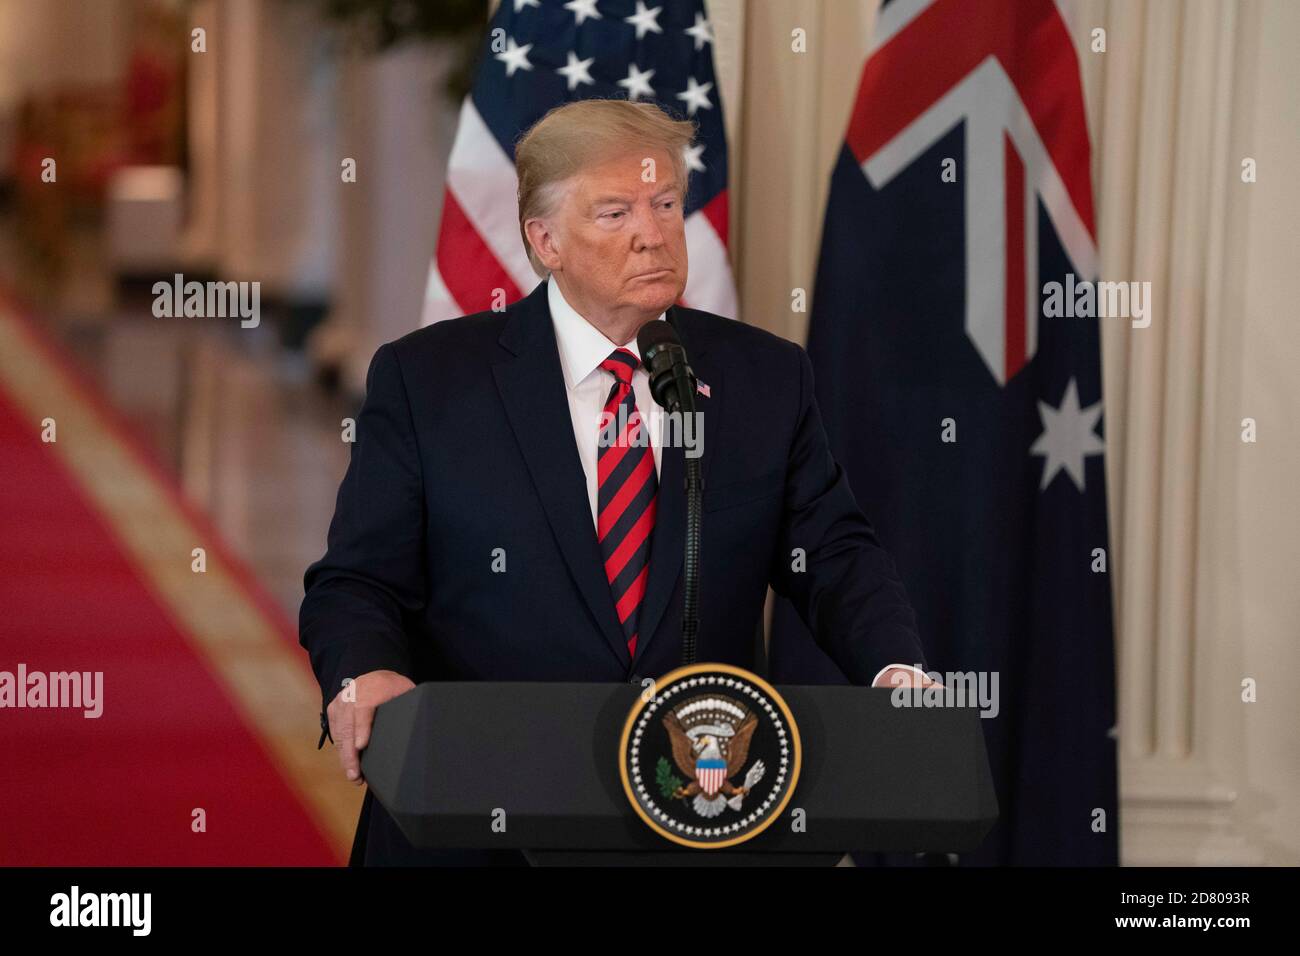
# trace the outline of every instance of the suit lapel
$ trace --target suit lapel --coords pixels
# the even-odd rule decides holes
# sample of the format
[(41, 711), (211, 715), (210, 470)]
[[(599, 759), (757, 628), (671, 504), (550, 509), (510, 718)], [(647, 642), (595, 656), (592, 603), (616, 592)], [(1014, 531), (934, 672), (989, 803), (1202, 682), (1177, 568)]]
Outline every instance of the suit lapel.
[(613, 652), (625, 666), (629, 663), (628, 651), (615, 610), (592, 520), (585, 475), (578, 455), (553, 326), (546, 297), (545, 281), (514, 309), (499, 342), (515, 356), (494, 366), (495, 380), (509, 420), (562, 555), (598, 627)]
[[(638, 625), (639, 634), (634, 662), (642, 660), (647, 647), (655, 636), (680, 577), (684, 559), (686, 514), (685, 473), (685, 455), (679, 441), (675, 447), (662, 447), (657, 510), (651, 548), (647, 587)], [(699, 379), (709, 385), (711, 397), (697, 396), (697, 408), (703, 420), (702, 477), (706, 486), (711, 462), (715, 456), (721, 421), (723, 387), (721, 369), (710, 360), (705, 351), (706, 342), (697, 337), (692, 340), (689, 318), (675, 306), (667, 315), (686, 350), (689, 363)], [(707, 529), (702, 526), (702, 539)]]

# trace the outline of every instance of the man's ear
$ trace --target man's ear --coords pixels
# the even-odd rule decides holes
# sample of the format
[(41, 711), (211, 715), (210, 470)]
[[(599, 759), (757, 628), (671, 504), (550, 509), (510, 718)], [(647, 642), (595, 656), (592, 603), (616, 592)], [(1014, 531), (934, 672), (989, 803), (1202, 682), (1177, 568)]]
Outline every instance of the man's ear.
[(547, 269), (553, 272), (560, 271), (561, 259), (556, 244), (556, 234), (548, 222), (539, 218), (528, 219), (525, 225), (525, 231), (535, 254)]

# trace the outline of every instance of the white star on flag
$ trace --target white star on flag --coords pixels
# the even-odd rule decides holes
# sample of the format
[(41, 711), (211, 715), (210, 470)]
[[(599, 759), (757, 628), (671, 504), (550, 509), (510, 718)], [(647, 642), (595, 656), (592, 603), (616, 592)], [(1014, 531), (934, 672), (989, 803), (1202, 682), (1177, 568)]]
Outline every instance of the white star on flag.
[(630, 62), (628, 75), (625, 79), (617, 81), (617, 85), (628, 89), (628, 100), (635, 101), (642, 95), (653, 97), (655, 93), (648, 81), (655, 75), (655, 70), (640, 71), (636, 64)]
[(1086, 456), (1104, 453), (1104, 442), (1093, 432), (1102, 412), (1102, 401), (1080, 409), (1076, 381), (1070, 378), (1059, 408), (1055, 409), (1040, 400), (1038, 406), (1044, 430), (1030, 450), (1031, 454), (1043, 456), (1045, 460), (1040, 490), (1045, 489), (1058, 472), (1064, 471), (1071, 477), (1080, 492), (1085, 491), (1084, 460)]
[(662, 6), (647, 10), (643, 0), (637, 0), (636, 7), (636, 13), (632, 16), (625, 18), (626, 22), (636, 27), (636, 39), (643, 39), (646, 32), (663, 33), (662, 29), (657, 22), (657, 16), (662, 10)]
[(532, 70), (532, 66), (527, 57), (528, 52), (534, 45), (530, 43), (520, 48), (512, 37), (507, 37), (507, 50), (497, 54), (495, 58), (506, 64), (508, 77), (512, 77), (518, 69)]
[(573, 51), (568, 51), (567, 56), (567, 63), (565, 67), (559, 68), (555, 71), (566, 78), (569, 92), (574, 90), (580, 82), (594, 85), (594, 81), (589, 72), (590, 65), (594, 62), (594, 58), (579, 60)]
[(712, 105), (707, 94), (714, 84), (710, 82), (700, 85), (693, 76), (688, 78), (688, 88), (684, 91), (677, 94), (677, 98), (686, 101), (689, 115), (693, 116), (699, 107), (711, 109)]
[(572, 0), (564, 4), (564, 8), (574, 13), (576, 22), (574, 26), (580, 26), (587, 18), (603, 19), (596, 7), (596, 0)]
[(702, 14), (696, 13), (694, 26), (685, 30), (686, 34), (693, 37), (695, 41), (695, 50), (698, 51), (702, 49), (704, 42), (712, 43), (714, 39), (710, 23), (706, 20)]
[(702, 172), (706, 171), (706, 167), (700, 158), (705, 148), (704, 143), (698, 143), (683, 149), (683, 155), (689, 171)]
[(540, 7), (540, 0), (514, 0), (514, 12), (517, 13), (521, 12), (525, 7)]

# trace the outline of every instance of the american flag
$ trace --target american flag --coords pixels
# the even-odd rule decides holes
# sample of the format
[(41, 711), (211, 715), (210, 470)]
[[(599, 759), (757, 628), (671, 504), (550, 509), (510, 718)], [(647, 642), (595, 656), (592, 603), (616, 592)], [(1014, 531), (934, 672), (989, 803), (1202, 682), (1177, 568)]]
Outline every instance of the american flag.
[(427, 285), (423, 324), (491, 308), (522, 298), (537, 284), (518, 231), (514, 147), (519, 135), (550, 109), (566, 101), (589, 98), (620, 98), (655, 102), (677, 116), (695, 120), (698, 138), (685, 155), (690, 175), (685, 212), (690, 268), (683, 304), (734, 318), (737, 303), (728, 255), (727, 149), (722, 110), (712, 56), (713, 33), (701, 0), (650, 5), (643, 0), (502, 0), (489, 26), (472, 91), (463, 104), (450, 160), (440, 231)]

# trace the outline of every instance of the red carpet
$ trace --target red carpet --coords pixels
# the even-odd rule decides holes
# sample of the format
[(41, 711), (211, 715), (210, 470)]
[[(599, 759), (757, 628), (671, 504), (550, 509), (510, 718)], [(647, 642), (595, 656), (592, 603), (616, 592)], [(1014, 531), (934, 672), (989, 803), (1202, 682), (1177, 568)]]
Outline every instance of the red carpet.
[[(0, 709), (0, 865), (336, 865), (338, 853), (227, 689), (200, 655), (59, 456), (40, 440), (40, 423), (13, 401), (0, 381), (0, 671), (89, 671), (103, 671), (103, 714), (94, 720), (67, 709)], [(192, 832), (194, 809), (206, 811), (206, 832)]]

